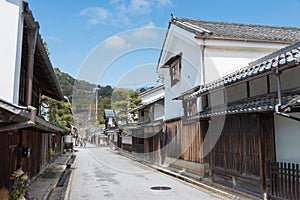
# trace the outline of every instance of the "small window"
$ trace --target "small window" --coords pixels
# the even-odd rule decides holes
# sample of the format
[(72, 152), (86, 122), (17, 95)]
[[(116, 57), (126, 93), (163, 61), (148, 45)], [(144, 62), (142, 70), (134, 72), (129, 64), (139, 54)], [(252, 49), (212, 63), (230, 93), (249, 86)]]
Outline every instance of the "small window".
[(176, 60), (171, 64), (170, 68), (171, 82), (171, 86), (175, 85), (179, 80), (180, 82), (181, 73), (180, 75), (181, 71), (181, 62), (180, 58)]
[(191, 99), (187, 99), (183, 101), (184, 103), (184, 113), (186, 118), (188, 118), (196, 115), (197, 113), (197, 98), (193, 98)]

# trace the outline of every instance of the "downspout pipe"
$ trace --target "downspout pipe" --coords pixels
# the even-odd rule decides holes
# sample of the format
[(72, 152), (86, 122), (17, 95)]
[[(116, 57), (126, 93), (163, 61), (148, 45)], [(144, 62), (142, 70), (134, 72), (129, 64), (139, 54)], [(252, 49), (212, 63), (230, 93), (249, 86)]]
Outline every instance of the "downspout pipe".
[(277, 90), (278, 100), (278, 104), (275, 105), (275, 110), (276, 114), (277, 114), (284, 117), (292, 119), (298, 121), (300, 121), (300, 118), (293, 116), (284, 112), (281, 112), (280, 109), (281, 104), (282, 106), (282, 102), (281, 85), (281, 81), (280, 77), (281, 73), (278, 69), (277, 67), (274, 72), (275, 77), (276, 75)]
[(36, 108), (31, 106), (28, 106), (27, 109), (30, 110), (30, 119), (28, 121), (22, 122), (17, 123), (1, 127), (0, 128), (0, 132), (4, 132), (17, 130), (25, 128), (32, 127), (36, 125)]

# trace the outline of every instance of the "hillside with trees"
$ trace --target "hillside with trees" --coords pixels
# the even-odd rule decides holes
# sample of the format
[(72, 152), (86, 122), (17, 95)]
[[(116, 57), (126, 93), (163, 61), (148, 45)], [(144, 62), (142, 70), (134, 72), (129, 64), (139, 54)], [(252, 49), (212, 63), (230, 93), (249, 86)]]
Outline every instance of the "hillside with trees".
[(54, 70), (58, 79), (64, 95), (67, 97), (72, 105), (72, 110), (75, 117), (75, 125), (81, 127), (95, 124), (96, 120), (96, 93), (97, 91), (98, 103), (98, 113), (97, 118), (99, 123), (102, 124), (104, 123), (103, 113), (104, 115), (104, 109), (114, 109), (118, 110), (118, 116), (120, 121), (124, 121), (128, 122), (127, 112), (135, 107), (142, 102), (138, 98), (139, 92), (133, 90), (118, 88), (113, 88), (109, 85), (105, 86), (96, 85), (83, 80), (77, 80), (68, 74), (63, 72), (56, 68)]

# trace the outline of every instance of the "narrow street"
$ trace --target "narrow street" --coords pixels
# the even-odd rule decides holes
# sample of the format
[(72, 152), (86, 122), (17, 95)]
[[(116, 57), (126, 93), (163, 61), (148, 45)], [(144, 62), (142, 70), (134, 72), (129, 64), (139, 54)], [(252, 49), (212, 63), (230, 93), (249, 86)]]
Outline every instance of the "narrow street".
[[(137, 162), (117, 154), (108, 148), (102, 147), (100, 148), (87, 144), (87, 148), (78, 148), (75, 164), (73, 166), (74, 169), (71, 176), (69, 186), (69, 199), (83, 200), (90, 199), (114, 199), (118, 200), (147, 199), (165, 200), (169, 199), (176, 200), (186, 199), (191, 200), (208, 199), (221, 199), (212, 194), (194, 186), (188, 184), (174, 178), (161, 173)], [(150, 188), (156, 186), (170, 187), (166, 190), (154, 190)]]

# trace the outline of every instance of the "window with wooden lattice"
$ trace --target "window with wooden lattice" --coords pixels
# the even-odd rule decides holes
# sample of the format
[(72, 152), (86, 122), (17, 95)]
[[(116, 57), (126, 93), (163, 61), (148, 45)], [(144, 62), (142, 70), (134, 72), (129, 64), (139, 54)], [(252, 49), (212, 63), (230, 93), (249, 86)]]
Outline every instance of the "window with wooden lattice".
[(197, 113), (197, 98), (193, 98), (189, 99), (185, 99), (183, 103), (184, 103), (184, 114), (186, 118), (188, 118), (196, 115)]
[(171, 82), (171, 86), (175, 85), (179, 80), (180, 82), (181, 74), (181, 57), (180, 57), (177, 59), (171, 64), (170, 69)]

